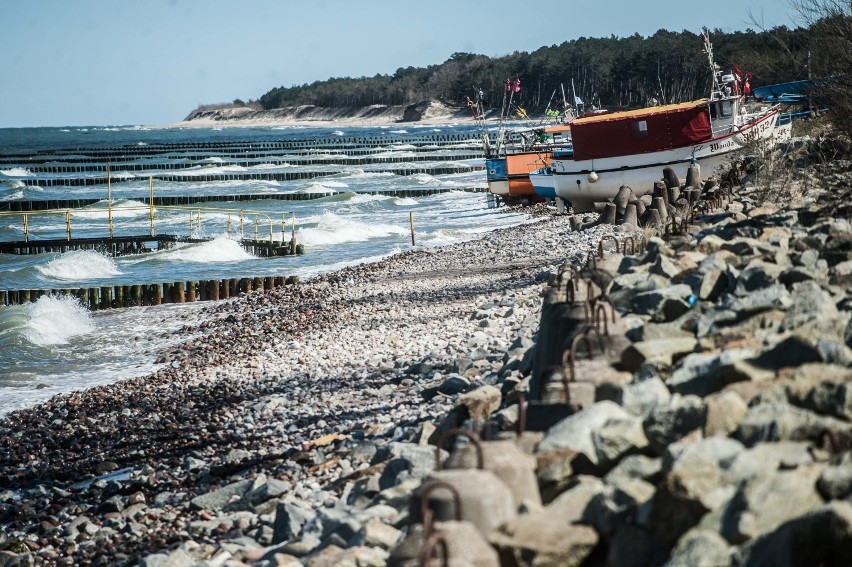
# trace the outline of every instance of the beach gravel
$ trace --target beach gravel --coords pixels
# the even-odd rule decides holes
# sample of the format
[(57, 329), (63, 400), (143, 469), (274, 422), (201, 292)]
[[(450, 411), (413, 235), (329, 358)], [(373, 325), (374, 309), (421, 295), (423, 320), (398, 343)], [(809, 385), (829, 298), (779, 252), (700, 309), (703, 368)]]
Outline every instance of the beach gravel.
[[(257, 292), (207, 306), (205, 323), (186, 331), (198, 336), (159, 355), (160, 369), (151, 375), (60, 396), (33, 408), (8, 414), (0, 423), (0, 496), (1, 548), (49, 564), (131, 564), (151, 554), (185, 553), (188, 540), (202, 546), (238, 532), (266, 547), (303, 524), (312, 529), (338, 520), (317, 521), (318, 511), (329, 510), (340, 501), (343, 488), (375, 473), (376, 451), (392, 450), (393, 443), (428, 437), (431, 427), (453, 408), (452, 395), (485, 384), (497, 384), (512, 371), (501, 370), (507, 350), (532, 344), (546, 278), (563, 262), (582, 259), (615, 227), (604, 226), (572, 233), (568, 216), (509, 213), (524, 216), (523, 225), (483, 234), (474, 240), (434, 249), (418, 249), (264, 293)], [(434, 450), (424, 446), (429, 455), (420, 466), (409, 451), (389, 460), (402, 468), (393, 475), (382, 467), (389, 486), (423, 476), (434, 464)], [(287, 496), (289, 521), (276, 520), (276, 509)], [(352, 520), (350, 538), (367, 522)]]

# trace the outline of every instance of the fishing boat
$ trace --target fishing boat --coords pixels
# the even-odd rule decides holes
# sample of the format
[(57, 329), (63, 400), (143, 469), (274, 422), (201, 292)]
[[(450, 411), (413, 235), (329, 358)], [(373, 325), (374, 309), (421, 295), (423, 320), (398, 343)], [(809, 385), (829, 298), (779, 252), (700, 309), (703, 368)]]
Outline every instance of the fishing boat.
[(529, 177), (530, 173), (544, 167), (550, 167), (552, 153), (556, 150), (571, 148), (570, 124), (556, 124), (537, 128), (517, 131), (510, 134), (510, 139), (502, 151), (486, 156), (486, 174), (489, 191), (510, 203), (531, 200), (537, 196)]
[(485, 127), (481, 105), (481, 89), (476, 101), (467, 102), (480, 127), (484, 145), (488, 191), (509, 204), (519, 204), (542, 199), (537, 197), (529, 177), (530, 172), (549, 166), (552, 153), (557, 149), (570, 147), (571, 142), (569, 120), (574, 116), (572, 108), (566, 104), (563, 88), (563, 112), (551, 107), (556, 91), (551, 95), (544, 121), (532, 126), (524, 125), (513, 129), (507, 126), (510, 117), (528, 121), (526, 111), (513, 103), (513, 97), (520, 89), (520, 77), (513, 80), (507, 79), (496, 138), (489, 136)]
[(551, 156), (551, 164), (529, 174), (535, 193), (543, 197), (557, 197), (569, 202), (575, 212), (595, 211), (595, 204), (611, 200), (623, 185), (629, 186), (637, 197), (651, 192), (655, 181), (661, 179), (664, 167), (671, 167), (683, 179), (690, 164), (698, 163), (704, 172), (711, 172), (729, 161), (733, 153), (758, 140), (773, 142), (780, 110), (780, 106), (761, 107), (751, 113), (745, 108), (744, 77), (734, 71), (723, 76), (720, 69), (714, 62), (708, 34), (706, 29), (702, 35), (711, 70), (712, 82), (710, 97), (701, 100), (577, 118), (571, 122), (572, 147), (570, 151), (556, 152)]

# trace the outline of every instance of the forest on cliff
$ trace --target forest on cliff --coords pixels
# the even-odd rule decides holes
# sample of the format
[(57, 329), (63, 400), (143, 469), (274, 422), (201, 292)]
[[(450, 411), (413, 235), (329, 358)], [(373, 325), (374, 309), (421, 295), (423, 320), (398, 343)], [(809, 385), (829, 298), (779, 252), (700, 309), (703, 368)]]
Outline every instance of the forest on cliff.
[[(662, 103), (692, 100), (708, 96), (710, 73), (700, 34), (688, 31), (674, 32), (660, 30), (648, 38), (637, 34), (629, 37), (589, 38), (583, 37), (533, 51), (494, 57), (471, 53), (455, 53), (443, 63), (422, 67), (399, 68), (393, 75), (351, 78), (333, 78), (308, 84), (273, 88), (256, 101), (265, 109), (304, 105), (327, 107), (360, 107), (372, 105), (402, 105), (435, 98), (451, 105), (463, 105), (468, 97), (475, 99), (480, 93), (488, 106), (500, 108), (507, 79), (519, 79), (520, 89), (513, 95), (515, 103), (532, 111), (561, 107), (564, 91), (569, 102), (576, 95), (588, 105), (613, 108), (645, 105), (652, 98)], [(783, 26), (764, 31), (749, 30), (730, 33), (715, 30), (709, 31), (716, 61), (726, 73), (734, 66), (753, 74), (752, 85), (770, 84), (807, 78), (809, 73), (830, 72), (830, 61), (810, 59), (812, 27), (789, 29)]]

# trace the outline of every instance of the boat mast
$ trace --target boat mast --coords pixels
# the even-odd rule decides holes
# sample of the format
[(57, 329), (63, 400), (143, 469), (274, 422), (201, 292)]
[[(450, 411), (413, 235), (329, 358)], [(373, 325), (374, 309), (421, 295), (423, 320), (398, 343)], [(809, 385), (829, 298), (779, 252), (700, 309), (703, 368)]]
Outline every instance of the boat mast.
[(721, 70), (719, 66), (714, 61), (713, 56), (712, 45), (709, 38), (709, 30), (705, 27), (702, 32), (702, 37), (704, 50), (707, 55), (712, 77), (712, 84), (710, 96), (711, 100), (719, 99), (724, 97), (720, 84)]

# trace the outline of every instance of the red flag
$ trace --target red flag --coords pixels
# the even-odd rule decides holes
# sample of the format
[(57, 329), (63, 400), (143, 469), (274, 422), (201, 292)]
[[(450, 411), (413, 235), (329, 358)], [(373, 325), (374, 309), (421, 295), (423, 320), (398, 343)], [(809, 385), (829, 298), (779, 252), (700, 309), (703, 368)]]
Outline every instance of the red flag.
[(517, 76), (513, 84), (513, 92), (519, 92), (520, 88), (520, 80)]
[(511, 81), (508, 77), (506, 80), (506, 92), (510, 92), (512, 89)]

